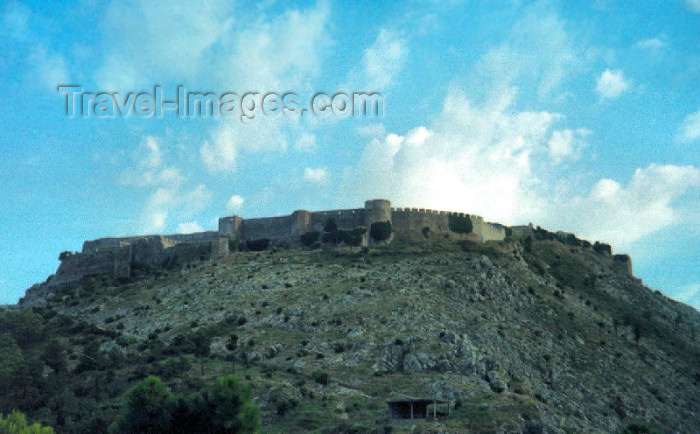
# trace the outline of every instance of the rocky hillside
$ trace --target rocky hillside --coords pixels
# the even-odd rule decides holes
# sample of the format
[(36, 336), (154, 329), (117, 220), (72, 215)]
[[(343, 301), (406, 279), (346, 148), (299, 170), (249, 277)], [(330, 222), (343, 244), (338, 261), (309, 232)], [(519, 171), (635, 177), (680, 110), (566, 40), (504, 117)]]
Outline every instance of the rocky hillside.
[[(0, 335), (14, 340), (25, 368), (14, 367), (12, 390), (0, 397), (0, 412), (17, 408), (60, 432), (101, 432), (111, 424), (129, 385), (151, 373), (160, 376), (175, 391), (193, 390), (216, 377), (234, 372), (250, 384), (261, 412), (262, 432), (620, 432), (631, 425), (663, 432), (700, 432), (700, 313), (647, 288), (604, 252), (543, 237), (478, 245), (431, 235), (419, 239), (395, 239), (391, 245), (373, 248), (333, 248), (299, 251), (285, 250), (239, 253), (215, 261), (195, 262), (179, 270), (144, 275), (134, 281), (118, 283), (107, 277), (87, 279), (76, 285), (49, 290), (41, 285), (31, 288), (18, 307), (4, 310), (0, 323)], [(399, 422), (388, 419), (387, 401), (405, 398), (449, 399), (450, 415), (435, 421)], [(21, 328), (31, 322), (33, 332)]]

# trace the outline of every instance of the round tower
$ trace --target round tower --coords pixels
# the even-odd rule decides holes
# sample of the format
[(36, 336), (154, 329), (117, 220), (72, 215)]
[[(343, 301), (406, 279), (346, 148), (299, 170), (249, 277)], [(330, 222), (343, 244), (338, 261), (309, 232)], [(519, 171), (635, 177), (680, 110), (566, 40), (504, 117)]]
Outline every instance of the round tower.
[(392, 222), (392, 212), (391, 203), (389, 200), (381, 199), (375, 199), (373, 200), (369, 200), (365, 202), (364, 217), (365, 227), (369, 229), (373, 223), (380, 222)]
[(231, 239), (236, 239), (240, 238), (240, 226), (243, 219), (241, 217), (235, 216), (225, 217), (219, 218), (219, 224), (218, 231), (220, 235), (225, 236)]
[(300, 235), (311, 230), (311, 213), (306, 210), (297, 210), (292, 213), (291, 218), (290, 236), (295, 236)]

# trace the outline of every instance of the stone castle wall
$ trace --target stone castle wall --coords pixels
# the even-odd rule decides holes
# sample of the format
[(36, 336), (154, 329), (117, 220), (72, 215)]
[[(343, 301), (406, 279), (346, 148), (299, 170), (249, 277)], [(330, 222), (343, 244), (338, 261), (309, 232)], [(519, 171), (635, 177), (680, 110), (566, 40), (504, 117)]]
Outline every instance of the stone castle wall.
[(311, 224), (312, 230), (322, 231), (327, 220), (332, 218), (336, 223), (340, 229), (351, 229), (365, 225), (364, 215), (365, 215), (364, 209), (347, 209), (343, 210), (338, 210), (314, 212), (311, 213)]
[(180, 243), (201, 242), (213, 242), (220, 238), (219, 232), (215, 231), (209, 231), (200, 233), (184, 234), (158, 235), (143, 235), (139, 236), (102, 238), (94, 240), (88, 240), (83, 243), (82, 253), (94, 253), (101, 250), (105, 250), (123, 247), (133, 244), (142, 240), (160, 240), (158, 242), (162, 244), (163, 248), (168, 248)]
[(369, 227), (372, 223), (380, 221), (392, 221), (392, 212), (391, 203), (386, 200), (374, 200), (366, 202), (365, 208), (334, 210), (311, 212), (304, 210), (298, 210), (287, 216), (247, 219), (243, 219), (238, 216), (230, 216), (219, 219), (219, 235), (245, 241), (264, 238), (274, 240), (283, 239), (297, 236), (310, 231), (322, 231), (327, 221), (332, 218), (340, 229), (353, 229), (359, 227)]
[(292, 223), (291, 216), (282, 216), (280, 217), (261, 218), (249, 219), (244, 219), (241, 223), (236, 238), (243, 240), (249, 240), (265, 238), (276, 239), (288, 238), (291, 234), (291, 227)]
[(78, 280), (85, 276), (109, 274), (116, 278), (129, 278), (135, 269), (170, 268), (197, 260), (215, 258), (229, 254), (229, 240), (246, 241), (265, 238), (272, 240), (294, 239), (309, 231), (322, 231), (327, 221), (333, 219), (339, 229), (370, 228), (374, 222), (391, 222), (395, 233), (419, 233), (427, 226), (432, 233), (449, 233), (449, 215), (457, 215), (471, 218), (473, 233), (467, 237), (478, 241), (501, 240), (505, 238), (505, 228), (485, 222), (481, 217), (443, 211), (409, 208), (392, 208), (390, 201), (381, 199), (367, 200), (364, 208), (312, 212), (299, 210), (285, 216), (246, 219), (236, 216), (222, 217), (219, 221), (219, 230), (189, 234), (153, 235), (116, 238), (107, 238), (85, 241), (81, 253), (62, 255), (61, 263), (53, 280), (56, 284)]
[(424, 227), (428, 227), (432, 233), (449, 233), (449, 216), (452, 215), (463, 217), (468, 217), (472, 223), (472, 233), (477, 237), (479, 241), (501, 241), (505, 239), (505, 230), (484, 221), (482, 217), (478, 216), (455, 212), (440, 211), (427, 209), (407, 208), (394, 208), (392, 212), (392, 226), (395, 232), (413, 232), (422, 231)]
[(470, 218), (472, 222), (473, 228), (473, 232), (482, 238), (483, 241), (503, 241), (505, 238), (505, 228), (500, 226), (495, 225), (484, 221), (483, 217), (471, 215)]
[(478, 241), (502, 240), (506, 237), (504, 228), (485, 222), (482, 217), (462, 213), (412, 208), (392, 208), (389, 201), (380, 199), (367, 201), (364, 208), (312, 212), (299, 210), (287, 216), (250, 219), (243, 219), (237, 216), (225, 217), (219, 220), (219, 235), (245, 241), (264, 238), (275, 240), (295, 237), (309, 231), (322, 231), (326, 222), (332, 218), (340, 229), (351, 229), (362, 226), (368, 228), (374, 223), (387, 221), (391, 222), (394, 231), (400, 233), (421, 231), (425, 227), (429, 227), (432, 233), (449, 233), (449, 216), (454, 215), (471, 218), (474, 236)]
[(126, 278), (130, 277), (131, 270), (130, 263), (130, 248), (126, 246), (103, 250), (92, 253), (77, 253), (71, 254), (63, 258), (55, 274), (50, 283), (54, 285), (61, 284), (78, 280), (85, 276), (93, 276), (106, 274), (118, 278)]
[(449, 231), (448, 222), (448, 213), (430, 210), (410, 208), (395, 208), (392, 213), (393, 220), (392, 225), (393, 229), (398, 232), (406, 232), (421, 231), (425, 227), (429, 227), (431, 232), (440, 233)]
[(322, 231), (326, 222), (332, 218), (340, 229), (350, 229), (365, 225), (365, 209), (347, 209), (339, 210), (311, 212), (303, 210), (296, 211), (290, 215), (275, 217), (244, 219), (237, 216), (226, 217), (219, 219), (219, 235), (244, 241), (265, 238), (276, 240), (294, 237), (310, 231)]
[(50, 284), (55, 285), (77, 281), (87, 276), (110, 275), (116, 279), (129, 279), (135, 269), (147, 270), (176, 267), (196, 260), (209, 259), (227, 255), (229, 251), (228, 238), (221, 237), (217, 231), (191, 234), (141, 236), (118, 238), (106, 238), (84, 242), (83, 252), (63, 254), (61, 262)]

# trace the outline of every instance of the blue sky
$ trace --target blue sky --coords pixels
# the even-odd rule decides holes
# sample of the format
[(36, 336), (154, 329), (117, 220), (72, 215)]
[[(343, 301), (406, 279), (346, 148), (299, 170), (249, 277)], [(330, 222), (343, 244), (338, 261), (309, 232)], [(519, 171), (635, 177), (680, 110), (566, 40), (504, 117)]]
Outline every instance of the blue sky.
[[(386, 197), (396, 205), (472, 212), (505, 224), (529, 223), (611, 243), (615, 251), (631, 253), (637, 277), (670, 296), (700, 308), (700, 1), (485, 2), (467, 1), (433, 2), (261, 2), (255, 6), (236, 1), (83, 1), (77, 2), (5, 2), (0, 8), (0, 147), (4, 151), (0, 163), (0, 303), (15, 303), (28, 287), (56, 271), (59, 251), (80, 250), (83, 240), (127, 234), (184, 232), (215, 228), (217, 217), (233, 214), (249, 217), (285, 214), (299, 208), (314, 210), (361, 206), (367, 198)], [(222, 118), (68, 118), (58, 84), (78, 84), (91, 92), (141, 92), (160, 84), (166, 95), (174, 95), (179, 84), (193, 90), (216, 92), (295, 92), (299, 94), (374, 91), (385, 95), (383, 118), (266, 117), (253, 125)]]

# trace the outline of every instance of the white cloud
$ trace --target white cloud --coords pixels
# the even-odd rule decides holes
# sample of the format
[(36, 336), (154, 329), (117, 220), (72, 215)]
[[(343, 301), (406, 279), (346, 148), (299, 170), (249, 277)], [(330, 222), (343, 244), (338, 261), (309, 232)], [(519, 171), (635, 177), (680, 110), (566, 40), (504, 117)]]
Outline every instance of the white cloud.
[(670, 225), (686, 222), (689, 217), (679, 212), (677, 203), (689, 190), (697, 191), (700, 186), (700, 168), (653, 164), (638, 170), (626, 184), (610, 179), (600, 179), (584, 194), (562, 190), (559, 183), (570, 179), (540, 156), (549, 156), (554, 163), (579, 156), (589, 131), (585, 129), (553, 129), (564, 116), (547, 112), (519, 112), (514, 110), (512, 104), (502, 105), (495, 111), (491, 105), (475, 106), (459, 91), (453, 89), (447, 95), (442, 112), (428, 128), (418, 127), (404, 136), (392, 133), (370, 140), (357, 167), (345, 173), (345, 194), (363, 197), (387, 197), (398, 206), (411, 206), (476, 213), (491, 220), (509, 224), (535, 222), (549, 228), (572, 231), (585, 238), (610, 242), (618, 247), (626, 248), (639, 239)]
[(240, 209), (243, 205), (245, 201), (243, 197), (239, 195), (234, 195), (229, 198), (229, 199), (227, 203), (227, 209), (230, 211), (236, 211)]
[(177, 228), (177, 232), (181, 234), (188, 234), (200, 232), (205, 232), (204, 228), (198, 223), (193, 221), (191, 222), (187, 222), (178, 224)]
[[(344, 172), (340, 191), (347, 197), (386, 197), (396, 205), (469, 212), (506, 224), (537, 223), (549, 228), (572, 231), (587, 238), (611, 242), (624, 247), (669, 225), (690, 222), (687, 197), (694, 197), (700, 182), (700, 169), (693, 167), (665, 166), (652, 164), (637, 170), (629, 180), (595, 179), (587, 189), (581, 173), (566, 171), (558, 163), (582, 158), (589, 129), (558, 125), (566, 120), (562, 114), (545, 111), (524, 111), (516, 106), (517, 85), (536, 89), (541, 97), (555, 93), (566, 76), (586, 67), (581, 63), (586, 57), (585, 50), (576, 49), (565, 31), (563, 22), (554, 14), (539, 14), (537, 5), (512, 30), (508, 41), (495, 47), (478, 60), (475, 71), (465, 79), (456, 79), (446, 95), (441, 112), (428, 124), (411, 129), (405, 134), (387, 131), (380, 126), (366, 127), (360, 131), (368, 140), (359, 162)], [(622, 71), (605, 70), (599, 79), (598, 89), (603, 97), (616, 97), (632, 86)], [(556, 35), (551, 45), (546, 43), (550, 32)]]
[(31, 14), (31, 10), (24, 4), (17, 2), (8, 2), (5, 6), (2, 17), (3, 25), (3, 30), (16, 40), (21, 41), (27, 38), (29, 31), (29, 23)]
[(178, 208), (179, 215), (183, 218), (188, 219), (194, 216), (206, 208), (211, 203), (213, 196), (212, 191), (204, 184), (200, 184), (188, 191), (182, 192), (178, 192), (178, 198), (175, 204)]
[(376, 39), (371, 46), (364, 51), (361, 69), (351, 72), (351, 77), (352, 85), (361, 87), (361, 90), (372, 91), (380, 91), (391, 85), (396, 76), (404, 66), (408, 52), (405, 41), (397, 31), (386, 29), (381, 29)]
[(700, 0), (685, 0), (685, 2), (688, 8), (694, 13), (700, 13)]
[[(44, 19), (36, 14), (26, 5), (18, 1), (5, 2), (0, 19), (0, 38), (6, 43), (17, 42), (27, 55), (26, 60), (31, 70), (22, 74), (35, 80), (44, 90), (54, 93), (59, 85), (69, 84), (69, 66), (64, 56), (52, 48), (51, 40), (45, 33), (37, 29), (45, 25)], [(9, 50), (4, 57), (15, 57)], [(14, 45), (10, 44), (8, 49)]]
[(120, 182), (125, 185), (141, 187), (164, 185), (175, 187), (181, 184), (184, 178), (178, 169), (173, 167), (166, 167), (158, 170), (153, 170), (141, 169), (129, 170), (123, 173), (120, 179)]
[(160, 147), (160, 141), (158, 138), (151, 136), (147, 136), (145, 140), (145, 146), (149, 153), (147, 158), (144, 162), (147, 167), (156, 168), (160, 166), (162, 157)]
[(144, 223), (142, 226), (146, 233), (158, 233), (163, 231), (165, 227), (167, 216), (167, 212), (163, 211), (156, 210), (144, 214)]
[(405, 144), (412, 146), (421, 146), (432, 136), (432, 132), (426, 128), (422, 126), (409, 130), (405, 138)]
[(582, 149), (586, 146), (586, 137), (591, 133), (590, 130), (583, 128), (577, 129), (566, 129), (554, 131), (548, 142), (548, 151), (551, 159), (556, 165), (566, 160), (578, 160), (581, 156)]
[(300, 151), (308, 151), (316, 149), (317, 145), (317, 140), (315, 135), (306, 132), (302, 132), (297, 139), (294, 144), (293, 149)]
[(614, 70), (606, 69), (598, 78), (596, 84), (596, 92), (603, 98), (613, 99), (618, 97), (630, 87), (630, 82), (624, 77), (624, 73), (620, 70)]
[(174, 201), (175, 193), (175, 189), (171, 189), (160, 187), (151, 193), (142, 212), (142, 228), (147, 233), (161, 232), (165, 229), (166, 223), (168, 217), (169, 209)]
[(95, 73), (95, 81), (105, 90), (139, 91), (143, 87), (168, 81), (195, 82), (205, 86), (234, 89), (242, 93), (252, 91), (266, 92), (298, 90), (302, 84), (307, 85), (320, 71), (320, 52), (331, 43), (326, 27), (329, 14), (328, 2), (320, 1), (314, 6), (304, 10), (290, 8), (279, 14), (259, 14), (252, 20), (244, 10), (234, 15), (234, 3), (224, 0), (216, 0), (203, 3), (180, 0), (168, 2), (168, 8), (162, 8), (160, 3), (147, 0), (111, 1), (100, 25), (105, 42), (101, 48), (104, 54), (101, 64)]
[(120, 182), (126, 185), (142, 187), (161, 186), (166, 186), (172, 189), (180, 185), (184, 178), (176, 167), (163, 167), (162, 161), (163, 159), (162, 140), (154, 136), (147, 135), (143, 138), (136, 156), (137, 162), (137, 167), (132, 168), (124, 172), (120, 178)]
[(223, 0), (201, 3), (179, 0), (169, 2), (167, 8), (163, 8), (160, 3), (146, 0), (129, 0), (125, 1), (113, 1), (106, 9), (101, 27), (102, 32), (107, 42), (103, 48), (105, 56), (101, 66), (96, 70), (96, 80), (99, 86), (105, 90), (139, 91), (144, 84), (150, 86), (163, 80), (173, 79), (178, 81), (195, 78), (204, 65), (211, 66), (203, 60), (208, 49), (222, 37), (232, 24), (232, 20), (227, 17), (230, 6)]
[(300, 91), (311, 86), (310, 80), (318, 76), (321, 71), (323, 54), (331, 42), (327, 28), (330, 11), (327, 2), (319, 2), (314, 6), (304, 10), (291, 8), (281, 14), (273, 16), (269, 19), (238, 23), (226, 37), (222, 44), (223, 53), (220, 57), (220, 67), (213, 70), (218, 72), (217, 81), (231, 87), (242, 91)]
[(159, 187), (151, 193), (142, 212), (142, 230), (147, 233), (162, 233), (167, 226), (168, 219), (173, 215), (180, 219), (190, 219), (203, 210), (211, 201), (213, 194), (205, 185), (201, 184), (190, 190), (184, 190), (178, 186), (172, 187), (165, 186)]
[(200, 155), (204, 163), (210, 170), (217, 171), (231, 171), (235, 170), (238, 151), (234, 140), (235, 134), (229, 134), (220, 127), (219, 130), (214, 132), (215, 136), (212, 140), (214, 143), (205, 140), (200, 150)]
[[(291, 9), (270, 19), (241, 24), (241, 28), (234, 28), (222, 44), (223, 53), (218, 61), (216, 81), (241, 92), (256, 91), (260, 92), (273, 91), (282, 92), (311, 90), (311, 81), (321, 72), (322, 58), (330, 42), (327, 29), (329, 10), (326, 2), (320, 2), (313, 7), (305, 10)], [(235, 118), (221, 120), (211, 133), (210, 139), (205, 141), (200, 148), (200, 155), (205, 166), (212, 172), (235, 172), (240, 152), (285, 151), (291, 141), (288, 136), (295, 132), (298, 138), (293, 144), (300, 150), (307, 150), (314, 145), (315, 137), (301, 130), (299, 126), (299, 119), (291, 119), (284, 116), (258, 118), (255, 124), (246, 124)]]
[(679, 136), (681, 141), (686, 142), (697, 140), (700, 136), (700, 111), (697, 111), (686, 116), (680, 128)]
[(148, 233), (162, 232), (167, 227), (168, 219), (173, 215), (179, 219), (184, 220), (191, 219), (207, 207), (211, 202), (213, 194), (206, 185), (200, 184), (190, 189), (185, 184), (186, 179), (176, 167), (166, 165), (164, 161), (167, 149), (160, 138), (148, 135), (143, 137), (138, 149), (134, 156), (136, 163), (134, 167), (124, 172), (118, 180), (120, 184), (146, 189), (152, 189), (141, 212), (141, 231)]
[(36, 70), (36, 77), (40, 80), (42, 85), (48, 90), (55, 91), (59, 85), (65, 84), (69, 84), (69, 77), (66, 63), (63, 57), (59, 54), (50, 52), (41, 45), (33, 49), (29, 56), (29, 60)]
[(674, 293), (672, 293), (672, 297), (695, 308), (695, 309), (700, 310), (700, 283), (695, 283), (684, 286)]
[(292, 128), (291, 120), (282, 116), (274, 118), (265, 118), (255, 125), (250, 125), (234, 120), (220, 123), (212, 133), (211, 140), (205, 141), (200, 149), (200, 155), (204, 163), (209, 170), (217, 172), (233, 172), (236, 168), (240, 151), (255, 152), (266, 150), (284, 151), (287, 147), (287, 138), (284, 127)]
[(638, 41), (635, 45), (635, 47), (640, 49), (652, 51), (658, 51), (666, 46), (666, 42), (658, 37), (654, 37), (656, 38), (651, 38)]
[(469, 96), (474, 102), (498, 104), (499, 97), (507, 103), (517, 90), (516, 84), (523, 88), (536, 89), (538, 97), (545, 99), (552, 97), (559, 99), (567, 96), (567, 91), (561, 91), (562, 83), (577, 72), (584, 70), (588, 67), (586, 61), (591, 56), (584, 47), (579, 47), (567, 32), (566, 23), (544, 2), (530, 4), (526, 9), (522, 17), (511, 29), (506, 41), (494, 47), (478, 60), (475, 68), (463, 81), (463, 87), (469, 90)]
[(372, 138), (378, 138), (386, 135), (386, 131), (384, 126), (380, 123), (374, 123), (372, 124), (364, 125), (357, 128), (356, 129), (357, 134), (361, 136)]
[(536, 181), (532, 171), (531, 154), (547, 152), (547, 141), (553, 126), (562, 116), (555, 113), (541, 112), (515, 112), (509, 102), (495, 107), (491, 104), (476, 107), (459, 89), (452, 89), (447, 95), (441, 113), (430, 128), (422, 126), (412, 129), (404, 136), (393, 133), (371, 139), (365, 148), (358, 167), (346, 175), (347, 188), (365, 197), (391, 197), (398, 206), (416, 206), (437, 209), (458, 210), (478, 213), (500, 221), (511, 221), (522, 216), (530, 216), (537, 207), (537, 200), (529, 192)]
[(326, 168), (310, 168), (306, 167), (304, 171), (304, 180), (308, 182), (317, 183), (323, 183), (327, 182), (329, 178), (329, 174)]
[(651, 164), (643, 169), (637, 169), (626, 186), (610, 179), (601, 179), (593, 187), (587, 196), (569, 199), (560, 198), (553, 202), (550, 209), (544, 219), (544, 223), (557, 227), (567, 225), (565, 229), (572, 230), (586, 238), (607, 241), (626, 249), (634, 242), (667, 226), (680, 222), (681, 217), (675, 206), (675, 202), (688, 191), (700, 187), (700, 169), (692, 166), (680, 166)]
[[(652, 165), (637, 172), (627, 185), (611, 180), (600, 180), (586, 193), (564, 188), (568, 185), (580, 186), (581, 182), (570, 182), (577, 174), (567, 176), (556, 165), (564, 161), (574, 161), (582, 156), (590, 130), (583, 128), (556, 128), (565, 117), (557, 113), (517, 111), (515, 99), (520, 84), (536, 89), (541, 97), (555, 93), (566, 76), (586, 67), (581, 63), (588, 55), (572, 43), (560, 18), (535, 6), (512, 29), (508, 41), (495, 47), (478, 60), (474, 73), (449, 90), (441, 113), (432, 123), (419, 130), (429, 132), (420, 146), (411, 146), (406, 136), (374, 128), (359, 165), (345, 174), (346, 194), (359, 193), (363, 197), (388, 197), (397, 205), (463, 211), (482, 215), (489, 219), (506, 223), (538, 222), (549, 227), (573, 231), (588, 237), (625, 245), (680, 220), (675, 201), (696, 185), (696, 169)], [(632, 86), (622, 72), (606, 70), (599, 80), (598, 89), (604, 97), (616, 97)]]

